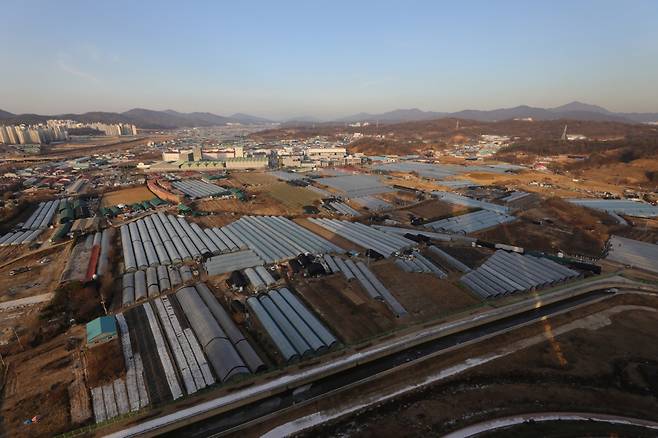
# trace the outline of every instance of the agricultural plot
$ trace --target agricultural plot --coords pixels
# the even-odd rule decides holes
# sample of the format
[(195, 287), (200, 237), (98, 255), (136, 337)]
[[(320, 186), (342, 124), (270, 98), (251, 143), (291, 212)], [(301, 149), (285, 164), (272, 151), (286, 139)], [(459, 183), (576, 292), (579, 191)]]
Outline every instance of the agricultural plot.
[(342, 202), (338, 201), (333, 202), (329, 202), (327, 206), (333, 210), (336, 214), (345, 216), (354, 217), (360, 216), (360, 212), (346, 204)]
[(340, 339), (347, 344), (357, 343), (389, 331), (397, 326), (396, 319), (384, 303), (376, 300), (372, 300), (356, 281), (347, 281), (344, 275), (331, 275), (314, 279), (303, 279), (296, 283), (296, 290), (301, 297), (328, 326), (332, 328)]
[(315, 204), (323, 197), (315, 192), (302, 187), (293, 186), (284, 182), (277, 182), (266, 187), (266, 193), (271, 197), (284, 205), (288, 209), (291, 211), (301, 211), (302, 207)]
[(432, 191), (432, 195), (437, 198), (445, 202), (459, 205), (470, 208), (475, 208), (492, 211), (503, 214), (509, 213), (510, 209), (507, 207), (500, 205), (478, 200), (450, 192), (436, 191)]
[(322, 226), (312, 222), (307, 218), (297, 218), (293, 221), (306, 229), (328, 241), (344, 250), (353, 250), (358, 252), (362, 252), (366, 249)]
[[(8, 366), (3, 393), (3, 400), (0, 410), (2, 418), (2, 436), (25, 436), (28, 426), (30, 436), (54, 436), (71, 429), (71, 406), (76, 405), (73, 392), (68, 390), (76, 381), (75, 366), (83, 368), (76, 353), (77, 349), (66, 348), (71, 337), (76, 348), (84, 337), (84, 327), (75, 325), (65, 336), (59, 336), (38, 346), (5, 358)], [(42, 419), (37, 423), (27, 426), (22, 422), (38, 414)]]
[(109, 207), (121, 204), (128, 205), (151, 200), (157, 196), (145, 186), (140, 186), (138, 187), (130, 188), (109, 192), (104, 194), (100, 202), (100, 207)]
[(301, 173), (292, 172), (284, 171), (273, 171), (268, 173), (278, 179), (284, 181), (289, 181), (300, 180), (304, 179), (308, 177), (308, 175)]
[[(267, 192), (257, 194), (246, 201), (242, 201), (234, 198), (226, 199), (199, 200), (194, 203), (194, 208), (200, 211), (212, 213), (222, 213), (234, 215), (249, 214), (274, 215), (284, 215), (290, 213), (289, 209), (279, 201), (274, 199)], [(292, 213), (298, 213), (297, 208)]]
[(409, 314), (408, 319), (419, 322), (434, 319), (471, 308), (479, 303), (471, 294), (447, 280), (439, 278), (435, 273), (419, 273), (407, 272), (395, 265), (394, 260), (388, 260), (373, 264), (370, 268), (377, 276), (385, 286), (389, 288)]
[(236, 181), (241, 185), (252, 186), (259, 186), (271, 184), (276, 182), (277, 177), (264, 172), (237, 172), (230, 175), (230, 179)]
[(377, 176), (369, 175), (343, 175), (345, 176), (327, 177), (316, 180), (319, 184), (328, 186), (342, 193), (345, 198), (354, 198), (372, 195), (394, 191), (394, 189), (383, 184)]
[(354, 198), (353, 201), (354, 202), (369, 210), (373, 211), (377, 211), (387, 209), (393, 206), (387, 202), (377, 198), (370, 196), (365, 196), (358, 198)]
[(487, 210), (480, 210), (475, 212), (465, 214), (428, 223), (425, 226), (436, 231), (442, 231), (454, 233), (468, 234), (490, 228), (500, 224), (512, 222), (517, 219), (513, 216), (499, 213)]
[(169, 215), (160, 212), (121, 226), (121, 238), (125, 271), (143, 270), (149, 267), (155, 268), (159, 265), (178, 264), (200, 259), (213, 255), (235, 251), (241, 246), (241, 242), (234, 242), (218, 229), (202, 229), (195, 223), (189, 223), (182, 218)]
[(247, 375), (261, 371), (267, 367), (207, 286), (202, 283), (180, 287), (174, 294), (158, 296), (116, 315), (126, 372), (108, 384), (104, 382), (92, 388), (93, 409), (96, 421), (100, 422), (131, 411), (135, 411), (149, 404), (158, 404), (192, 394), (208, 386), (227, 382), (241, 375)]
[(609, 241), (609, 247), (607, 259), (619, 263), (635, 267), (656, 273), (658, 273), (658, 245), (650, 243), (638, 241), (617, 236), (612, 236)]
[(452, 204), (437, 200), (431, 199), (420, 203), (411, 207), (404, 208), (400, 210), (391, 213), (395, 219), (408, 222), (410, 214), (417, 218), (420, 218), (427, 221), (438, 220), (448, 217), (465, 213), (470, 210), (464, 206)]
[(284, 217), (270, 216), (246, 216), (222, 228), (221, 231), (232, 238), (236, 237), (238, 241), (242, 242), (268, 264), (292, 259), (302, 253), (312, 253), (317, 254), (329, 252), (343, 252), (343, 250), (335, 245)]
[(311, 218), (309, 221), (330, 231), (364, 248), (371, 249), (387, 257), (402, 250), (416, 245), (416, 242), (394, 234), (388, 234), (375, 228), (359, 223), (339, 220), (327, 219), (315, 219)]
[(172, 182), (172, 185), (187, 196), (193, 199), (218, 196), (225, 196), (232, 193), (228, 190), (213, 184), (200, 180), (182, 180)]
[(324, 260), (332, 273), (342, 273), (348, 281), (355, 280), (359, 282), (370, 298), (385, 302), (395, 316), (399, 318), (407, 315), (407, 311), (399, 302), (395, 297), (368, 267), (363, 261), (355, 261), (351, 259), (344, 259), (340, 257), (325, 255)]
[(0, 247), (24, 245), (28, 245), (34, 242), (45, 229), (51, 224), (60, 203), (59, 199), (46, 202), (41, 202), (35, 211), (29, 217), (21, 227), (0, 236)]
[(538, 288), (552, 286), (568, 280), (578, 278), (581, 274), (549, 259), (500, 250), (497, 251), (476, 269), (472, 270), (463, 276), (460, 281), (477, 295), (484, 299), (495, 298), (515, 293), (529, 291)]
[(389, 163), (373, 167), (374, 170), (387, 172), (410, 173), (415, 173), (422, 177), (434, 179), (441, 179), (455, 175), (461, 172), (463, 168), (462, 166), (453, 165), (435, 164), (415, 162), (408, 161), (408, 162)]
[(658, 217), (658, 207), (644, 202), (639, 202), (628, 200), (615, 200), (593, 199), (570, 199), (569, 202), (585, 207), (606, 212), (645, 218), (649, 218)]
[[(453, 264), (452, 268), (456, 269), (455, 266), (460, 266), (460, 271), (465, 272), (478, 266), (488, 258), (492, 253), (492, 251), (486, 248), (482, 248), (467, 246), (454, 246), (442, 245), (436, 247), (440, 252), (444, 253), (449, 257), (453, 258), (460, 264)], [(446, 265), (446, 257), (438, 253), (430, 247), (430, 249), (426, 255), (430, 258), (436, 261), (442, 266), (449, 268), (451, 267)], [(462, 265), (468, 269), (461, 268)]]
[(247, 304), (251, 311), (255, 315), (270, 339), (276, 347), (281, 358), (288, 363), (294, 362), (304, 358), (323, 353), (337, 344), (337, 340), (334, 336), (314, 314), (287, 288), (282, 288), (278, 290), (271, 290), (258, 296), (253, 296), (247, 299)]

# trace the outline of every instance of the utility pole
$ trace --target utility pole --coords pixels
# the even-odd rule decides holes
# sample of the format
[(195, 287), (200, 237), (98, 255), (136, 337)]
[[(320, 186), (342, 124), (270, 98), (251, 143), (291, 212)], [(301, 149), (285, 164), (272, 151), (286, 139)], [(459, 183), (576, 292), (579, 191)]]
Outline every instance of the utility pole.
[(12, 326), (11, 328), (20, 346), (22, 351), (24, 351), (24, 347), (14, 327)]

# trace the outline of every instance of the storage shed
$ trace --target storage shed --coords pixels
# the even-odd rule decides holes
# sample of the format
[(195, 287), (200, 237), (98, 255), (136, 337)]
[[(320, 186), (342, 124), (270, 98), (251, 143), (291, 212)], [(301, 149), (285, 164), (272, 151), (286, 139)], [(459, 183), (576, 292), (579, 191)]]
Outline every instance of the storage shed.
[(117, 330), (114, 317), (110, 316), (101, 316), (91, 321), (86, 325), (87, 341), (87, 345), (90, 346), (97, 345), (114, 339), (117, 335)]

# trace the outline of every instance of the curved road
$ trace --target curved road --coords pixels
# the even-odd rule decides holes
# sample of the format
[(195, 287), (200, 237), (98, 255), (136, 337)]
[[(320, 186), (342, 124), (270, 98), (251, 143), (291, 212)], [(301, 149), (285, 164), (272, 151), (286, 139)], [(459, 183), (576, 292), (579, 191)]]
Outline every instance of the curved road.
[(658, 422), (647, 420), (620, 416), (594, 413), (574, 412), (548, 412), (544, 413), (531, 413), (500, 418), (472, 425), (445, 435), (444, 438), (464, 438), (473, 437), (486, 432), (490, 432), (499, 429), (522, 424), (529, 421), (542, 422), (563, 420), (564, 421), (590, 421), (620, 425), (635, 426), (655, 430), (658, 436)]

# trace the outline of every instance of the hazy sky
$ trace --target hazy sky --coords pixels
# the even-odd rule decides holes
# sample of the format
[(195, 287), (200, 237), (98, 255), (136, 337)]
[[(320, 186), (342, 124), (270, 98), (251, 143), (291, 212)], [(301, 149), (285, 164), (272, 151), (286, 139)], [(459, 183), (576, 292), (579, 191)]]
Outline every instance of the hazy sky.
[(209, 111), (221, 114), (242, 112), (271, 117), (315, 116), (334, 117), (362, 111), (373, 112), (415, 107), (426, 110), (455, 111), (468, 108), (487, 109), (520, 105), (556, 106), (576, 99), (618, 111), (658, 111), (658, 0), (524, 1), (320, 1), (130, 1), (2, 0), (0, 34), (0, 108), (12, 112), (60, 113), (97, 110), (122, 111), (135, 107), (189, 111)]

